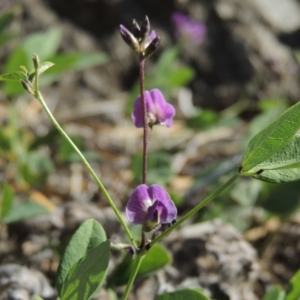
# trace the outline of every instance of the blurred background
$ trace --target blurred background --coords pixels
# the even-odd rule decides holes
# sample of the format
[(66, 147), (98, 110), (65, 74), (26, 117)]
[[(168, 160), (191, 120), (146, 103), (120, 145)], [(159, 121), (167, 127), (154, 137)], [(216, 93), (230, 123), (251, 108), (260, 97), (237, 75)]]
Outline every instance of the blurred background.
[[(44, 73), (41, 79), (41, 90), (50, 109), (59, 122), (89, 160), (119, 208), (123, 211), (130, 193), (141, 180), (141, 167), (142, 131), (135, 128), (131, 120), (132, 105), (138, 94), (138, 60), (136, 55), (122, 40), (118, 30), (120, 23), (130, 29), (133, 18), (139, 23), (148, 15), (152, 27), (162, 39), (158, 51), (146, 62), (146, 89), (160, 88), (168, 101), (176, 107), (176, 117), (172, 128), (156, 127), (150, 132), (149, 183), (161, 184), (168, 190), (181, 216), (227, 180), (239, 167), (245, 147), (253, 136), (300, 98), (299, 71), (300, 49), (300, 1), (296, 0), (105, 0), (0, 0), (0, 74), (19, 70), (20, 65), (32, 70), (31, 57), (36, 52), (42, 61), (52, 61), (56, 65)], [(45, 299), (55, 299), (54, 280), (59, 260), (71, 235), (85, 219), (93, 218), (102, 223), (111, 241), (123, 241), (124, 235), (112, 211), (77, 156), (50, 123), (40, 104), (23, 90), (19, 82), (0, 82), (0, 299), (30, 299), (35, 292)], [(139, 281), (130, 299), (153, 299), (156, 293), (173, 288), (189, 286), (201, 286), (209, 296), (219, 299), (261, 299), (267, 289), (274, 284), (286, 286), (288, 281), (300, 267), (300, 217), (299, 206), (300, 182), (279, 185), (269, 184), (247, 178), (241, 178), (178, 231), (164, 242), (174, 262), (153, 277)], [(104, 290), (94, 299), (113, 299)], [(116, 254), (111, 263), (111, 270), (118, 260)]]

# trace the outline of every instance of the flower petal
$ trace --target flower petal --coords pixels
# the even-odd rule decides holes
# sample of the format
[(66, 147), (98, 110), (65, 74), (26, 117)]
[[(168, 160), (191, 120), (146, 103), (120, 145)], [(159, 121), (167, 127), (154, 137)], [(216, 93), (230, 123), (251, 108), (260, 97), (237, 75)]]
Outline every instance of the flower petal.
[(152, 206), (148, 208), (148, 219), (152, 222), (160, 223), (162, 220), (166, 220), (168, 213), (166, 206), (159, 200), (156, 200)]
[(129, 198), (129, 200), (126, 207), (126, 213), (129, 220), (131, 222), (135, 224), (143, 224), (147, 218), (148, 207), (152, 205), (152, 202), (148, 193), (148, 187), (144, 184), (142, 184), (137, 187), (132, 193)]
[[(134, 104), (134, 108), (132, 114), (132, 119), (134, 123), (137, 128), (142, 128), (144, 124), (143, 107), (143, 106), (140, 94), (135, 101)], [(151, 99), (150, 95), (148, 91), (146, 91), (145, 90), (144, 95), (146, 101), (146, 105), (147, 111), (149, 110), (148, 106), (150, 105), (151, 107)]]
[(165, 210), (163, 209), (161, 213), (160, 219), (161, 223), (169, 223), (173, 221), (176, 218), (177, 214), (177, 209), (175, 205), (172, 200), (171, 200), (169, 195), (163, 188), (158, 185), (151, 185), (149, 188), (148, 193), (153, 203), (158, 200), (160, 201), (159, 206), (164, 206)]

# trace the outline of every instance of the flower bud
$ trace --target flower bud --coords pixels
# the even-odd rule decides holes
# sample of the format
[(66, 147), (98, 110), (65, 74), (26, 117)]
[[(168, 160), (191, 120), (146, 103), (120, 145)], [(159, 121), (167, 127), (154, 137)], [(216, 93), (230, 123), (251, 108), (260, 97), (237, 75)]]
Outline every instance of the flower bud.
[(145, 18), (141, 25), (140, 31), (140, 35), (141, 41), (143, 41), (149, 36), (150, 30), (150, 22), (147, 16), (145, 16)]
[(134, 18), (133, 22), (132, 29), (131, 31), (135, 38), (137, 38), (139, 41), (140, 37), (140, 28), (138, 24)]
[(148, 58), (149, 57), (156, 51), (159, 46), (160, 42), (160, 39), (157, 35), (151, 42), (147, 48), (145, 49), (144, 54), (144, 58)]
[(139, 51), (139, 43), (137, 39), (135, 37), (127, 28), (122, 25), (120, 25), (120, 32), (122, 37), (126, 44), (130, 46), (133, 50), (138, 51)]

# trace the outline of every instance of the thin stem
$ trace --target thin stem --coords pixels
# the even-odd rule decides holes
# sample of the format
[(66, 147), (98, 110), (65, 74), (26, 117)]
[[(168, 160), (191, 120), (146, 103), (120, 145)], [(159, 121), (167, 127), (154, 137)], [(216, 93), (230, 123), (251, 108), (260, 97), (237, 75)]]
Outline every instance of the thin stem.
[(144, 95), (145, 86), (144, 77), (144, 73), (145, 59), (144, 59), (141, 54), (140, 58), (139, 67), (140, 87), (140, 92), (143, 110), (143, 122), (144, 120), (143, 129), (143, 162), (142, 179), (142, 183), (145, 184), (147, 183), (147, 160), (148, 152), (147, 154), (148, 148), (148, 123), (147, 112), (146, 101)]
[(77, 153), (88, 170), (94, 179), (100, 189), (104, 195), (117, 217), (117, 218), (123, 227), (127, 234), (132, 244), (136, 249), (137, 247), (136, 243), (129, 229), (125, 223), (119, 211), (102, 183), (84, 156), (81, 152), (65, 132), (56, 120), (51, 112), (48, 107), (43, 98), (41, 93), (37, 90), (36, 89), (35, 95), (34, 95), (38, 101), (39, 100), (46, 112), (48, 116), (54, 125), (61, 134)]
[(121, 300), (126, 300), (130, 292), (132, 286), (134, 282), (136, 276), (140, 267), (142, 261), (144, 257), (144, 255), (137, 255), (136, 259), (135, 260), (135, 264), (134, 268), (131, 273), (129, 280), (126, 286), (126, 288)]
[(187, 213), (172, 226), (165, 231), (160, 235), (153, 240), (150, 244), (151, 246), (160, 241), (165, 237), (168, 235), (185, 221), (206, 205), (224, 190), (231, 184), (239, 177), (239, 174), (235, 174), (232, 178), (228, 180), (225, 184), (218, 189), (197, 205), (191, 210)]

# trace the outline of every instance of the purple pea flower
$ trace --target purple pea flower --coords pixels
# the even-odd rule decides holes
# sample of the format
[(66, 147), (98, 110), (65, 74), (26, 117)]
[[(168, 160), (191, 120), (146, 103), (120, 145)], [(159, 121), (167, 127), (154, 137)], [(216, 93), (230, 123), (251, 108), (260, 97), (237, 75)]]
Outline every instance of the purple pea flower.
[(170, 223), (176, 219), (177, 214), (177, 210), (175, 205), (171, 199), (169, 195), (163, 188), (158, 185), (151, 185), (149, 188), (147, 185), (143, 184), (137, 187), (132, 193), (129, 198), (126, 208), (126, 213), (129, 221), (135, 224), (142, 224), (144, 231), (148, 232), (155, 228), (158, 224), (166, 224)]
[[(162, 93), (159, 89), (152, 89), (150, 92), (145, 90), (144, 94), (146, 105), (148, 120), (148, 124), (151, 129), (153, 125), (161, 124), (170, 127), (173, 123), (173, 118), (175, 114), (175, 108), (170, 104), (166, 102)], [(134, 123), (137, 128), (142, 128), (144, 124), (143, 113), (143, 106), (140, 94), (135, 101), (133, 110), (132, 115), (132, 119)]]
[(196, 45), (197, 45), (201, 44), (205, 36), (207, 31), (207, 27), (202, 23), (194, 21), (192, 18), (187, 15), (183, 14), (179, 12), (175, 12), (174, 14), (173, 12), (171, 19), (174, 25), (175, 29), (175, 34), (176, 38), (180, 39), (181, 38), (190, 40), (190, 41)]

